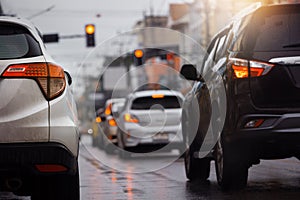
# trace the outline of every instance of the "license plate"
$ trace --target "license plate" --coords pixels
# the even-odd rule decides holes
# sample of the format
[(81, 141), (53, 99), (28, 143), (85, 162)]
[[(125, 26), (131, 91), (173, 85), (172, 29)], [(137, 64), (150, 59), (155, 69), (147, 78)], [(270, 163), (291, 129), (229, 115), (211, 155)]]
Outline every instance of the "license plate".
[(166, 133), (158, 133), (154, 135), (153, 138), (155, 140), (163, 141), (167, 141), (169, 138), (168, 134)]

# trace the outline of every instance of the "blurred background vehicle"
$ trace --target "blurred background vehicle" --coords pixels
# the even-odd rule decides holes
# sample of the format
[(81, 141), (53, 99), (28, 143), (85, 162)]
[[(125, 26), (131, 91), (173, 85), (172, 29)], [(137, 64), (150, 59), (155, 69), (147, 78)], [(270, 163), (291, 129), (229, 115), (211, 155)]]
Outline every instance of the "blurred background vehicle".
[(98, 117), (98, 121), (100, 121), (98, 129), (99, 129), (97, 134), (93, 137), (93, 141), (96, 140), (94, 143), (101, 149), (104, 149), (106, 153), (113, 153), (114, 149), (112, 145), (117, 144), (117, 129), (118, 127), (116, 119), (118, 117), (119, 113), (118, 113), (120, 109), (124, 106), (125, 98), (113, 98), (115, 99), (110, 99), (106, 101), (106, 106), (103, 112), (100, 112), (98, 116), (100, 119)]
[[(145, 151), (147, 152), (159, 149), (169, 144), (174, 148), (178, 148), (182, 154), (183, 149), (181, 149), (182, 145), (181, 122), (180, 124), (181, 112), (181, 106), (183, 99), (182, 94), (176, 91), (168, 90), (148, 90), (144, 91), (137, 91), (129, 95), (118, 119), (118, 126), (117, 139), (118, 145), (121, 149), (134, 152), (141, 152)], [(119, 151), (121, 156), (124, 156), (124, 151)]]

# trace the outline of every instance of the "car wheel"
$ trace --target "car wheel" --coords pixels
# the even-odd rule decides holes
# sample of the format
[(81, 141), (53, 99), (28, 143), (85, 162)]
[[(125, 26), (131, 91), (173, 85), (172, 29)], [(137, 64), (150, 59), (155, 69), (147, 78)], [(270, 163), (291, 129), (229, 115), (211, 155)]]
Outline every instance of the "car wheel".
[(127, 152), (127, 151), (123, 149), (124, 150), (119, 150), (119, 157), (122, 159), (126, 159), (130, 158), (130, 152)]
[(115, 149), (115, 145), (111, 143), (110, 143), (106, 145), (105, 148), (105, 152), (108, 154), (113, 154)]
[(104, 143), (103, 139), (104, 141), (103, 135), (101, 132), (98, 137), (98, 144), (97, 145), (99, 149), (104, 149)]
[(236, 156), (233, 156), (234, 154), (228, 150), (224, 144), (221, 139), (217, 142), (215, 150), (215, 166), (217, 177), (218, 184), (221, 186), (221, 189), (226, 190), (232, 190), (241, 189), (245, 187), (246, 187), (247, 183), (248, 173), (248, 168), (241, 159), (236, 158)]
[(48, 200), (52, 199), (61, 200), (66, 200), (64, 199), (73, 200), (79, 200), (80, 198), (79, 176), (79, 174), (78, 169), (75, 175), (59, 175), (51, 176), (39, 177), (37, 182), (36, 183), (34, 191), (31, 197), (32, 200), (41, 200), (39, 199)]
[(186, 176), (190, 181), (204, 181), (208, 179), (210, 172), (210, 159), (208, 158), (200, 158), (202, 159), (196, 158), (194, 157), (195, 149), (195, 143), (192, 143), (190, 147), (188, 148), (187, 149), (185, 153), (184, 160)]
[(97, 137), (93, 136), (92, 137), (92, 146), (95, 147), (97, 146)]
[(120, 158), (125, 159), (129, 158), (130, 157), (130, 153), (128, 151), (127, 153), (127, 148), (125, 146), (123, 142), (123, 138), (122, 138), (124, 133), (119, 129), (118, 128), (117, 135), (117, 144), (119, 148), (118, 150), (118, 154)]

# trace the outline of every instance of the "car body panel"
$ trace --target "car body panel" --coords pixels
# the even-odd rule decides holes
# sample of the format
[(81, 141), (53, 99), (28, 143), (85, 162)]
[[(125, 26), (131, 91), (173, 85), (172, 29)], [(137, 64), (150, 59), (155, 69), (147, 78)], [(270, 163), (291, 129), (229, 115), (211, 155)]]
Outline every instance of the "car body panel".
[(49, 136), (48, 103), (45, 99), (40, 89), (37, 84), (34, 80), (26, 79), (7, 79), (3, 80), (0, 80), (0, 90), (2, 94), (6, 94), (0, 96), (0, 139), (0, 143), (11, 142), (46, 142), (49, 140)]
[(78, 144), (79, 138), (78, 121), (76, 109), (76, 105), (73, 98), (69, 88), (59, 97), (49, 102), (50, 106), (50, 131), (49, 142), (58, 142), (63, 144), (76, 156), (78, 156), (79, 145)]
[[(57, 97), (51, 100), (47, 100), (40, 85), (35, 78), (21, 77), (4, 77), (3, 72), (11, 65), (17, 64), (40, 63), (49, 63), (59, 66), (46, 51), (40, 35), (37, 29), (28, 21), (13, 17), (0, 17), (0, 25), (8, 27), (16, 27), (23, 31), (21, 34), (25, 33), (29, 36), (31, 41), (27, 41), (28, 43), (33, 42), (33, 44), (29, 44), (28, 53), (21, 58), (5, 59), (0, 59), (0, 143), (2, 163), (1, 171), (5, 173), (6, 167), (5, 162), (11, 166), (25, 170), (30, 168), (26, 175), (34, 175), (33, 170), (37, 170), (34, 164), (61, 164), (68, 168), (65, 174), (71, 172), (75, 175), (78, 171), (77, 166), (79, 138), (77, 126), (78, 125), (76, 105), (67, 81), (68, 76), (65, 76), (66, 85), (63, 92)], [(35, 155), (30, 156), (30, 152), (34, 150), (43, 150)], [(38, 53), (29, 53), (31, 48), (38, 48)], [(54, 157), (54, 152), (62, 153)], [(1, 54), (5, 56), (11, 54)], [(9, 31), (5, 36), (10, 34)]]

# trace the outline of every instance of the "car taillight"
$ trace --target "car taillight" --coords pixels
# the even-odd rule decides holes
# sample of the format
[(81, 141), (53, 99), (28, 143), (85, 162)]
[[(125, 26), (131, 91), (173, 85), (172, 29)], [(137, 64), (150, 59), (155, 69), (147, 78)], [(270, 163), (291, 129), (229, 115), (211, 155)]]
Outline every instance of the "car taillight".
[(110, 126), (117, 126), (117, 124), (115, 120), (116, 119), (109, 119), (108, 122)]
[(106, 107), (105, 111), (105, 115), (111, 115), (112, 113), (111, 108), (112, 110), (112, 103), (111, 103)]
[(27, 63), (25, 64), (19, 64), (11, 65), (6, 69), (2, 75), (2, 77), (7, 78), (30, 78), (36, 80), (40, 87), (47, 100), (50, 100), (60, 95), (61, 95), (65, 88), (66, 84), (65, 78), (64, 71), (60, 66), (55, 65), (51, 63)]
[(229, 62), (230, 62), (232, 68), (235, 76), (235, 78), (245, 78), (249, 77), (249, 71), (250, 73), (250, 77), (257, 77), (265, 75), (271, 70), (274, 65), (274, 64), (267, 63), (263, 62), (248, 60), (236, 58), (231, 58)]
[(56, 164), (38, 164), (40, 165), (35, 165), (38, 171), (43, 172), (64, 172), (68, 170), (65, 166)]
[(127, 122), (133, 123), (137, 123), (140, 121), (137, 119), (138, 118), (133, 115), (128, 113), (127, 113), (124, 115), (124, 120)]

